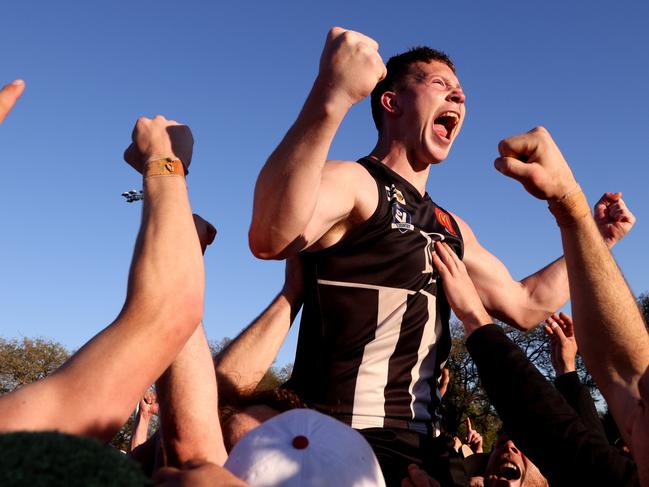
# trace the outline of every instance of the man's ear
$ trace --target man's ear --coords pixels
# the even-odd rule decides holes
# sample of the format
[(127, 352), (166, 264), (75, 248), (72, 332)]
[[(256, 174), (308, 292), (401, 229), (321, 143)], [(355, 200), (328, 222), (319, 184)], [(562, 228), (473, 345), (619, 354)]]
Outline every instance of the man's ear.
[(396, 92), (392, 91), (385, 91), (381, 96), (380, 101), (382, 106), (389, 116), (395, 117), (401, 114), (400, 107), (398, 102), (398, 98)]

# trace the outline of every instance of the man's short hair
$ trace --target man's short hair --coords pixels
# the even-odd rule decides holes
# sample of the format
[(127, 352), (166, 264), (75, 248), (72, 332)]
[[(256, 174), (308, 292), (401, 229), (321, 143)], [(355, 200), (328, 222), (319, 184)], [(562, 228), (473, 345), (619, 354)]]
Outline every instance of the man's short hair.
[(383, 111), (380, 99), (383, 93), (394, 89), (400, 85), (405, 79), (410, 65), (417, 62), (429, 63), (433, 61), (441, 62), (447, 65), (454, 73), (456, 72), (455, 65), (446, 53), (426, 46), (417, 46), (403, 53), (397, 55), (390, 58), (386, 66), (387, 70), (386, 77), (376, 85), (371, 94), (371, 106), (372, 114), (376, 127), (380, 133), (381, 128)]

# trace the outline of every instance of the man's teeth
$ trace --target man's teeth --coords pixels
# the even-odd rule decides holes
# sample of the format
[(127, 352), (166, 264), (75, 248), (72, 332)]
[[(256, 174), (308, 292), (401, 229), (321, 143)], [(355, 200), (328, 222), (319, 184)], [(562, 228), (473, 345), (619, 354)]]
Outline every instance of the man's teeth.
[(449, 117), (453, 118), (457, 121), (459, 120), (459, 116), (456, 113), (452, 112), (444, 112), (438, 116), (438, 118), (443, 117)]

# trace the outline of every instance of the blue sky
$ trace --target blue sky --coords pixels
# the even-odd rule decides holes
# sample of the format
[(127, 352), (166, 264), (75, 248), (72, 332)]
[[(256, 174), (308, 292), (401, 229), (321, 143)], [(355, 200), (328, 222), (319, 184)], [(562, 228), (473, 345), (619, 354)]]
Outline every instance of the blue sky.
[[(634, 230), (614, 252), (634, 292), (649, 292), (648, 222), (649, 58), (649, 5), (645, 2), (574, 2), (382, 1), (182, 2), (140, 0), (107, 2), (13, 2), (0, 6), (0, 83), (20, 77), (27, 81), (26, 93), (0, 130), (0, 148), (4, 165), (0, 185), (3, 222), (0, 243), (0, 334), (6, 337), (45, 336), (76, 349), (114, 319), (123, 304), (127, 272), (139, 219), (139, 204), (126, 204), (119, 193), (139, 186), (138, 176), (120, 160), (137, 116), (162, 114), (190, 124), (197, 139), (189, 182), (193, 208), (217, 227), (220, 233), (206, 258), (207, 281), (205, 322), (209, 339), (233, 336), (265, 307), (282, 285), (283, 263), (256, 260), (246, 246), (254, 183), (261, 166), (295, 118), (314, 79), (327, 30), (334, 24), (357, 30), (377, 39), (383, 59), (417, 44), (427, 44), (446, 51), (454, 58), (467, 98), (468, 116), (448, 160), (432, 170), (427, 189), (435, 201), (466, 219), (485, 247), (500, 258), (516, 278), (523, 278), (561, 254), (559, 233), (543, 202), (530, 198), (520, 186), (492, 169), (498, 140), (541, 124), (551, 131), (592, 203), (605, 191), (621, 191), (639, 219)], [(344, 121), (329, 157), (348, 159), (364, 157), (374, 145), (376, 136), (366, 100), (353, 108)], [(292, 361), (296, 329), (278, 357), (278, 364)]]

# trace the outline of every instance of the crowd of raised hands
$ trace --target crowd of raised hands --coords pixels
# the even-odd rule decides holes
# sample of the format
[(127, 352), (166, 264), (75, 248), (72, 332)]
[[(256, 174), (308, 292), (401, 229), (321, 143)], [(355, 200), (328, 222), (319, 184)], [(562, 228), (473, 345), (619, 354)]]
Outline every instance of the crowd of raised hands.
[[(246, 485), (227, 469), (231, 425), (223, 429), (218, 414), (220, 393), (241, 395), (252, 391), (271, 364), (301, 304), (299, 260), (289, 259), (286, 284), (271, 306), (213, 362), (202, 325), (204, 293), (203, 253), (217, 235), (214, 226), (192, 212), (185, 178), (192, 159), (193, 136), (188, 126), (161, 116), (138, 118), (123, 158), (143, 177), (144, 194), (143, 215), (132, 260), (124, 305), (114, 321), (76, 352), (66, 364), (47, 378), (0, 397), (0, 429), (2, 433), (51, 430), (107, 441), (121, 428), (139, 402), (131, 445), (131, 456), (142, 463), (156, 485)], [(494, 166), (503, 174), (518, 181), (531, 196), (547, 201), (561, 232), (574, 319), (563, 312), (547, 317), (544, 328), (550, 340), (557, 385), (550, 384), (493, 322), (462, 260), (442, 241), (435, 242), (432, 258), (452, 310), (465, 327), (468, 349), (478, 368), (480, 379), (503, 422), (503, 432), (490, 456), (483, 452), (482, 437), (467, 418), (466, 435), (461, 441), (474, 454), (487, 456), (485, 469), (470, 485), (649, 485), (649, 336), (634, 297), (608, 248), (627, 233), (635, 220), (618, 193), (606, 193), (595, 206), (594, 219), (576, 178), (547, 130), (538, 128), (503, 140)], [(609, 406), (633, 458), (610, 446), (597, 425), (597, 413), (575, 376), (575, 360), (578, 350)], [(4, 120), (25, 90), (25, 82), (14, 81), (0, 90), (0, 123)], [(441, 485), (416, 465), (410, 465), (401, 486)], [(250, 430), (281, 411), (266, 412), (259, 407), (236, 418)], [(348, 93), (349, 105), (365, 97), (377, 82), (372, 78), (361, 93)], [(371, 51), (365, 58), (379, 80), (385, 73)], [(320, 67), (332, 77), (347, 76), (340, 63)], [(160, 417), (159, 431), (150, 439), (147, 426), (154, 414)], [(155, 382), (156, 392), (145, 392)]]

